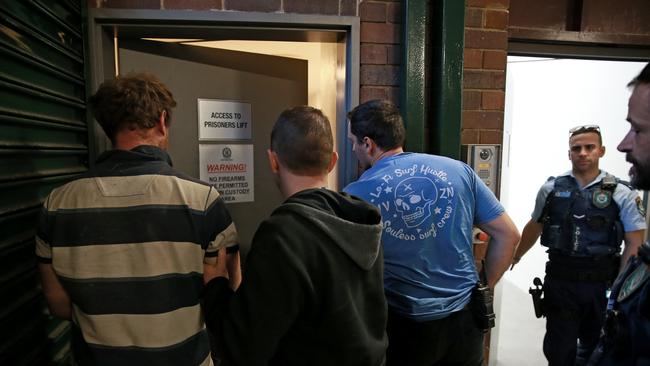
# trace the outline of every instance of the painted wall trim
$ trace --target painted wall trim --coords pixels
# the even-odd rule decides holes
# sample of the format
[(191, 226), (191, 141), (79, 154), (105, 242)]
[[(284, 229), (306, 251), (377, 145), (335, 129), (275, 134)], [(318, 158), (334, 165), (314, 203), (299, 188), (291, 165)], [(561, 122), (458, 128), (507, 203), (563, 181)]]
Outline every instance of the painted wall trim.
[(460, 158), (461, 127), (462, 113), (462, 95), (465, 6), (464, 1), (452, 0), (440, 0), (431, 2), (433, 15), (432, 24), (432, 33), (431, 94), (429, 103), (431, 120), (430, 137), (430, 152), (456, 159)]
[(404, 0), (403, 5), (404, 21), (403, 26), (403, 48), (400, 89), (400, 110), (404, 119), (406, 130), (406, 150), (418, 152), (425, 152), (425, 76), (425, 39), (427, 19), (427, 11), (426, 0)]
[[(89, 88), (94, 91), (113, 71), (106, 69), (106, 65), (112, 62), (104, 59), (104, 55), (110, 52), (113, 47), (112, 35), (104, 31), (112, 28), (116, 32), (137, 28), (136, 32), (152, 29), (171, 32), (200, 30), (207, 33), (211, 29), (229, 30), (238, 29), (253, 29), (272, 30), (285, 37), (288, 33), (298, 34), (302, 32), (307, 35), (303, 41), (310, 41), (309, 37), (315, 35), (311, 31), (335, 35), (327, 40), (336, 41), (344, 49), (345, 57), (338, 60), (338, 67), (345, 76), (345, 84), (341, 83), (339, 87), (344, 92), (337, 96), (337, 115), (328, 117), (337, 119), (337, 135), (339, 142), (337, 148), (341, 156), (339, 160), (339, 189), (357, 177), (356, 159), (347, 140), (346, 113), (359, 103), (360, 24), (359, 17), (345, 16), (243, 12), (148, 10), (100, 9), (88, 9), (88, 27), (90, 74)], [(107, 139), (99, 132), (95, 132), (97, 140), (95, 147), (96, 154), (110, 148)]]
[(120, 24), (136, 24), (140, 23), (150, 24), (150, 20), (156, 20), (161, 24), (172, 22), (176, 23), (185, 21), (194, 24), (205, 22), (212, 26), (221, 23), (232, 25), (250, 27), (265, 25), (289, 25), (293, 28), (297, 25), (305, 25), (312, 29), (320, 27), (327, 29), (346, 29), (353, 23), (358, 21), (358, 17), (348, 16), (314, 15), (305, 14), (281, 13), (244, 12), (232, 11), (189, 11), (179, 10), (115, 9), (95, 8), (89, 10), (90, 15), (97, 23), (110, 24), (114, 22)]

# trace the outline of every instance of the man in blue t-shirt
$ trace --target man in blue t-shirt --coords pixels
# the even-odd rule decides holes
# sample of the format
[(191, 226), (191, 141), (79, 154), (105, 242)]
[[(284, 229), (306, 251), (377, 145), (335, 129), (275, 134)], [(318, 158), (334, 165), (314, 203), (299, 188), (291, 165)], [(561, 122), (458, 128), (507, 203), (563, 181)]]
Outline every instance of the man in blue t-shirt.
[(468, 307), (472, 293), (479, 279), (472, 250), (472, 232), (475, 225), (491, 236), (485, 263), (488, 284), (492, 289), (510, 263), (519, 235), (517, 229), (496, 198), (469, 166), (461, 162), (440, 156), (403, 152), (405, 133), (402, 119), (396, 107), (389, 102), (374, 100), (360, 105), (350, 112), (348, 136), (362, 168), (367, 169), (358, 180), (345, 187), (344, 191), (362, 198), (380, 208), (383, 222), (382, 240), (384, 247), (384, 285), (389, 308), (387, 330), (389, 341), (387, 356), (388, 365), (432, 365), (439, 364), (482, 365), (483, 332), (478, 328)]

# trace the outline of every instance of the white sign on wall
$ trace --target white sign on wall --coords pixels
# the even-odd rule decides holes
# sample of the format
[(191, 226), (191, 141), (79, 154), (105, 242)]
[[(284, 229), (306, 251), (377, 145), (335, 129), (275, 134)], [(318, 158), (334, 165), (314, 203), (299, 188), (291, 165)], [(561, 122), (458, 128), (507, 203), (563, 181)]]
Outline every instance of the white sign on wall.
[(251, 104), (241, 102), (198, 98), (198, 128), (200, 141), (213, 140), (234, 140), (251, 139), (252, 130)]
[(240, 202), (250, 202), (254, 201), (254, 177), (253, 154), (254, 150), (252, 144), (243, 145), (239, 144), (234, 145), (228, 144), (199, 144), (199, 149), (200, 179), (215, 186), (226, 203)]

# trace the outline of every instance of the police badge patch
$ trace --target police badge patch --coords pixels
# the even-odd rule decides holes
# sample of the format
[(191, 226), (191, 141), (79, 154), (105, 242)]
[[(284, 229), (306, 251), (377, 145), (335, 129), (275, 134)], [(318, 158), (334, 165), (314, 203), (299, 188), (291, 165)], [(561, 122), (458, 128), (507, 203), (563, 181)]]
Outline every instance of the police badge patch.
[(601, 209), (607, 207), (611, 202), (612, 196), (611, 192), (606, 190), (598, 189), (593, 192), (592, 198), (592, 202), (594, 206)]
[(644, 207), (642, 199), (638, 196), (637, 196), (635, 200), (637, 208), (638, 211), (641, 216), (645, 217), (646, 213), (645, 207)]
[(632, 294), (636, 290), (642, 286), (650, 276), (650, 268), (645, 264), (641, 263), (633, 272), (628, 275), (621, 287), (621, 289), (616, 300), (620, 303)]

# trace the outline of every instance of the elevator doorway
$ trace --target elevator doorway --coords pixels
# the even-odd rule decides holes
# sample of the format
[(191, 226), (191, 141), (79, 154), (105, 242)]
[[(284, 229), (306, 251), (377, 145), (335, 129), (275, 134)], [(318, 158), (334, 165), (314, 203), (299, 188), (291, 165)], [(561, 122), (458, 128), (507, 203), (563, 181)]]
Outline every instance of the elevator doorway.
[[(252, 151), (250, 186), (252, 193), (248, 199), (240, 201), (227, 201), (227, 206), (239, 231), (242, 254), (247, 255), (255, 229), (283, 200), (272, 178), (268, 165), (266, 151), (269, 147), (271, 127), (282, 110), (295, 105), (310, 105), (322, 110), (330, 120), (337, 150), (341, 158), (329, 181), (329, 188), (337, 190), (349, 181), (355, 173), (353, 155), (346, 141), (345, 113), (358, 103), (358, 52), (351, 46), (354, 41), (358, 42), (358, 17), (301, 16), (281, 14), (267, 14), (263, 19), (249, 13), (217, 14), (210, 12), (141, 11), (135, 17), (129, 12), (105, 9), (99, 9), (91, 13), (91, 29), (94, 90), (103, 80), (131, 72), (149, 72), (158, 76), (171, 90), (178, 104), (174, 110), (169, 150), (175, 168), (197, 179), (201, 178), (199, 146), (226, 145)], [(252, 127), (249, 136), (204, 141), (200, 138), (198, 100), (213, 100), (250, 105)], [(102, 133), (96, 130), (97, 154), (110, 148)]]

